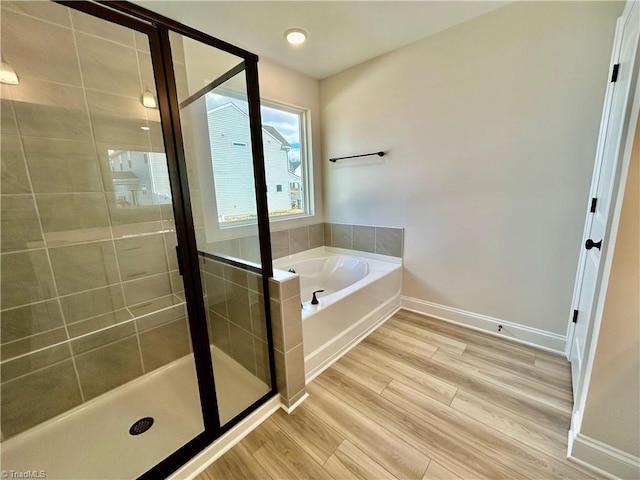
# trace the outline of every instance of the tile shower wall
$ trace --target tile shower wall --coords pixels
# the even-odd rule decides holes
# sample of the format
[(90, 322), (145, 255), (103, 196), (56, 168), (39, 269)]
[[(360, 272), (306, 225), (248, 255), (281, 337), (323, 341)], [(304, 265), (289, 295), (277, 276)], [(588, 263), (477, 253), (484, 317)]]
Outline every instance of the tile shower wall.
[[(271, 232), (272, 257), (276, 259), (322, 246), (329, 246), (398, 257), (402, 257), (403, 253), (404, 229), (400, 228), (324, 223), (320, 223), (312, 225), (276, 231)], [(208, 245), (210, 251), (236, 257), (255, 262), (259, 262), (260, 257), (256, 237), (243, 237), (240, 238), (215, 242)]]
[(270, 373), (262, 279), (261, 275), (228, 265), (209, 258), (201, 259), (203, 281), (205, 289), (209, 331), (213, 344), (266, 384), (270, 384)]
[(1, 295), (0, 330), (1, 352), (2, 438), (6, 439), (190, 352), (180, 276), (177, 271), (171, 204), (125, 206), (118, 202), (108, 150), (163, 152), (163, 144), (157, 110), (146, 109), (139, 103), (143, 88), (155, 89), (146, 39), (130, 31), (50, 2), (2, 2), (2, 53), (18, 72), (20, 85), (2, 85), (1, 128)]

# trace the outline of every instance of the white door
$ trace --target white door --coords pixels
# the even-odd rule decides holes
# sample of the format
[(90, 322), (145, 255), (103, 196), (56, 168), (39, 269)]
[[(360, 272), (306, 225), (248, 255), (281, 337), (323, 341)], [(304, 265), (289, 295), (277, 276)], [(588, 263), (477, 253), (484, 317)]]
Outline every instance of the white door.
[(630, 89), (635, 68), (637, 69), (636, 59), (640, 26), (640, 7), (637, 2), (629, 2), (625, 12), (618, 22), (610, 72), (610, 82), (606, 93), (591, 190), (591, 199), (585, 225), (585, 231), (574, 293), (572, 318), (575, 322), (571, 344), (570, 355), (574, 395), (578, 393), (579, 378), (583, 368), (588, 339), (593, 326), (592, 315), (597, 296), (598, 274), (601, 264), (601, 254), (609, 237), (608, 224), (614, 194), (617, 189), (619, 174), (618, 166), (623, 147), (623, 136), (630, 109)]

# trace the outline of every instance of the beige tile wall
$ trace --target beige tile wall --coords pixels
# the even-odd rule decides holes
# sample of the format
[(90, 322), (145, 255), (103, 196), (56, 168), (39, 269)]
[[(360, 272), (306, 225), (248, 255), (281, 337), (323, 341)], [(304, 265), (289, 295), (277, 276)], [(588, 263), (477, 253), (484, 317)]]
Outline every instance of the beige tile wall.
[(0, 156), (1, 160), (1, 264), (0, 326), (1, 426), (4, 440), (190, 352), (190, 343), (180, 279), (175, 254), (172, 205), (125, 207), (116, 205), (108, 149), (163, 152), (158, 111), (144, 108), (139, 101), (144, 88), (154, 89), (151, 61), (143, 38), (129, 30), (49, 2), (4, 2), (0, 3), (2, 52), (20, 76), (20, 85), (2, 85)]
[(209, 329), (211, 342), (266, 384), (270, 384), (267, 335), (262, 280), (260, 275), (216, 261), (205, 257), (202, 261), (202, 272), (205, 289)]
[(270, 303), (277, 387), (280, 394), (282, 403), (289, 407), (305, 394), (305, 380), (304, 357), (302, 338), (301, 301), (298, 275), (291, 275), (287, 274), (285, 278), (278, 280), (274, 278), (270, 279)]

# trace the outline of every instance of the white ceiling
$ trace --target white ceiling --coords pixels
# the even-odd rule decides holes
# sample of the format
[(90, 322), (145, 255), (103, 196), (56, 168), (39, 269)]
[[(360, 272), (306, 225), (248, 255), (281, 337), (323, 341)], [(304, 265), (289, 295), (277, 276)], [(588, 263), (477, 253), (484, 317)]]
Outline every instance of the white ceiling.
[[(325, 78), (355, 65), (471, 19), (508, 3), (504, 1), (255, 1), (155, 1), (134, 2), (273, 61), (318, 79)], [(302, 28), (310, 34), (307, 41), (302, 47), (292, 47), (284, 39), (284, 31), (292, 27)]]

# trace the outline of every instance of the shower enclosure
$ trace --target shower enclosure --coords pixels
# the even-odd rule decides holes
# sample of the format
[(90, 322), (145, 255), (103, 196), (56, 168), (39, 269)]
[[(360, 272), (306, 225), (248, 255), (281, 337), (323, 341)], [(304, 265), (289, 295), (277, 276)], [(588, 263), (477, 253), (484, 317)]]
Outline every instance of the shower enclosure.
[[(1, 261), (0, 330), (1, 470), (33, 473), (53, 478), (155, 478), (167, 476), (276, 393), (267, 281), (272, 275), (256, 56), (250, 53), (126, 2), (105, 3), (83, 2), (4, 1), (0, 3), (2, 44), (1, 125)], [(214, 247), (230, 234), (217, 220), (216, 201), (224, 190), (242, 203), (245, 214), (237, 226), (245, 231), (241, 252), (221, 252)], [(223, 88), (230, 105), (212, 105), (207, 94)], [(230, 142), (223, 137), (230, 127), (246, 140)]]

